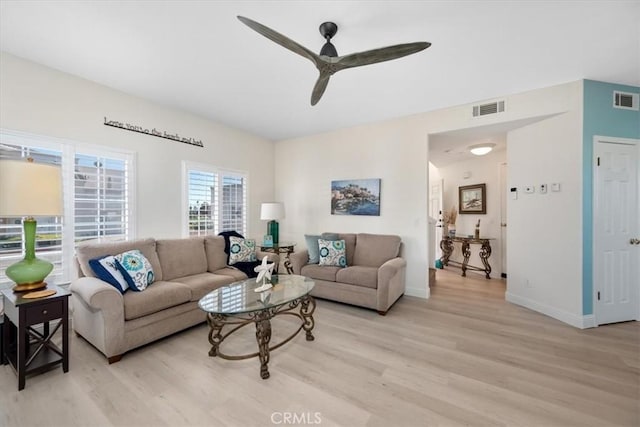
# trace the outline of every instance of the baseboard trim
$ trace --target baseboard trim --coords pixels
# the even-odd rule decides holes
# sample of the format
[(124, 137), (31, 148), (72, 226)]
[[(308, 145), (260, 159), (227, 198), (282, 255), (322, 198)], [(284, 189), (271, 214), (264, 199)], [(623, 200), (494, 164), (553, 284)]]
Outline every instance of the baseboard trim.
[(416, 288), (411, 288), (407, 287), (405, 290), (405, 295), (427, 299), (430, 297), (430, 288), (426, 286), (426, 289)]
[(513, 303), (543, 314), (578, 328), (582, 329), (595, 327), (595, 317), (592, 315), (579, 316), (538, 302), (525, 297), (520, 296), (507, 292), (505, 296), (506, 301)]

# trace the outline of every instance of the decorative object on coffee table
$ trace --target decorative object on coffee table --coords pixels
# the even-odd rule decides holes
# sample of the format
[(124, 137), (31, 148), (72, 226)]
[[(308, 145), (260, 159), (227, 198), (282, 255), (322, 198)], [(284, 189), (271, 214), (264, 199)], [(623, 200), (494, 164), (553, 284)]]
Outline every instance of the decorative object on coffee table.
[(285, 218), (285, 212), (283, 204), (279, 202), (270, 202), (268, 203), (262, 203), (261, 208), (261, 220), (268, 220), (267, 229), (267, 234), (272, 236), (273, 244), (277, 245), (279, 241), (279, 225), (277, 221)]
[(61, 171), (59, 166), (34, 162), (32, 158), (18, 160), (0, 160), (0, 217), (16, 217), (23, 218), (25, 249), (24, 259), (7, 267), (5, 274), (17, 284), (12, 289), (16, 292), (21, 292), (42, 289), (48, 285), (43, 281), (53, 269), (53, 264), (47, 260), (36, 258), (35, 253), (35, 246), (37, 222), (34, 216), (60, 216), (62, 212), (62, 198)]
[(266, 280), (271, 280), (272, 271), (274, 267), (274, 263), (268, 264), (268, 257), (265, 256), (262, 260), (261, 265), (255, 267), (255, 271), (259, 274), (258, 275), (255, 282), (259, 284), (262, 280), (262, 285), (253, 290), (256, 292), (262, 292), (267, 290), (271, 288), (272, 284)]

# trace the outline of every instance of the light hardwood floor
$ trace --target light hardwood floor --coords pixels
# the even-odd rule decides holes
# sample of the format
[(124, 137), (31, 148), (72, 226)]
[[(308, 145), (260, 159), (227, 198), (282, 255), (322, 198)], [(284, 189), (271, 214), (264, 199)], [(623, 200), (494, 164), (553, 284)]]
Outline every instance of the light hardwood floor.
[[(405, 296), (383, 317), (372, 311), (326, 301), (318, 301), (314, 342), (306, 342), (303, 334), (271, 353), (270, 380), (260, 380), (258, 360), (230, 361), (208, 357), (207, 328), (204, 324), (124, 355), (121, 362), (111, 365), (83, 340), (72, 334), (70, 371), (65, 375), (60, 368), (27, 379), (26, 388), (18, 393), (16, 376), (8, 366), (0, 367), (0, 426), (190, 426), (260, 426), (289, 425), (285, 421), (297, 421), (297, 425), (344, 426), (446, 426), (469, 425), (536, 426), (640, 426), (640, 325), (635, 321), (581, 331), (555, 320), (504, 301), (505, 282), (474, 275), (464, 280), (456, 271), (439, 271), (429, 301)], [(254, 351), (254, 331), (247, 329), (227, 343), (229, 351)], [(280, 319), (274, 323), (274, 340), (293, 324)]]

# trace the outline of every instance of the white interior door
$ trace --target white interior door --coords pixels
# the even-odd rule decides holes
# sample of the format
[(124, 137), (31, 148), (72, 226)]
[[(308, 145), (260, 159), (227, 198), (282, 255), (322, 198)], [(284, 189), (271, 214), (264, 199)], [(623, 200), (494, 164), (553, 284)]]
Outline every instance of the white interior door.
[(500, 180), (500, 211), (501, 213), (500, 218), (501, 234), (500, 232), (501, 246), (501, 261), (502, 267), (501, 276), (506, 278), (507, 274), (507, 201), (508, 194), (507, 173), (507, 163), (501, 163), (499, 176)]
[(593, 257), (594, 311), (597, 324), (601, 324), (640, 319), (640, 280), (638, 275), (640, 260), (640, 244), (635, 243), (635, 239), (640, 239), (638, 168), (640, 141), (601, 137), (595, 137), (594, 142), (594, 179), (593, 198), (594, 250)]

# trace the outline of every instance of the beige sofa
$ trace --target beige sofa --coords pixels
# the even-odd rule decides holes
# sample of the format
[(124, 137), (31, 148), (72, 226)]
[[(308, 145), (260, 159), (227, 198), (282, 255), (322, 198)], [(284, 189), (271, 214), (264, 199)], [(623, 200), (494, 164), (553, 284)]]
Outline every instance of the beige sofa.
[[(82, 245), (77, 248), (76, 257), (79, 277), (70, 284), (72, 296), (72, 322), (74, 331), (93, 345), (108, 358), (109, 363), (117, 362), (125, 352), (205, 321), (207, 316), (198, 306), (199, 299), (214, 289), (247, 278), (244, 273), (228, 265), (224, 238), (219, 235), (195, 238), (157, 240), (153, 239), (112, 243)], [(128, 291), (123, 294), (113, 286), (97, 278), (89, 265), (89, 259), (121, 253), (133, 249), (139, 249), (153, 266), (155, 281), (142, 292)], [(278, 255), (257, 252), (258, 259), (268, 255), (270, 261), (279, 262)]]
[(347, 303), (377, 310), (379, 314), (384, 315), (400, 296), (404, 295), (405, 289), (406, 261), (400, 256), (401, 240), (399, 236), (391, 235), (363, 234), (338, 234), (339, 239), (345, 241), (345, 247), (347, 262), (347, 268), (309, 264), (308, 249), (291, 254), (290, 258), (294, 273), (315, 279), (315, 286), (311, 294), (316, 297)]

